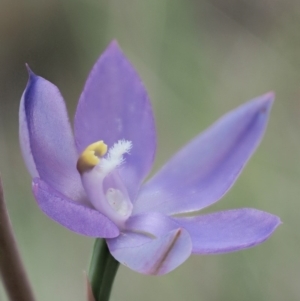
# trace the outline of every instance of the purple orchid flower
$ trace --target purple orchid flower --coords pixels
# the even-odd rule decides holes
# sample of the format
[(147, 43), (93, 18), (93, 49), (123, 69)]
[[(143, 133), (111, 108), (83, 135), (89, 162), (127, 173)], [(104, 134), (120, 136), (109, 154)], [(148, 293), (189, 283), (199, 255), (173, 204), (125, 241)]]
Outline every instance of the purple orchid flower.
[(121, 263), (138, 272), (148, 274), (165, 274), (174, 269), (186, 260), (191, 254), (214, 254), (235, 251), (254, 246), (266, 240), (280, 223), (279, 217), (254, 209), (237, 209), (184, 218), (183, 214), (195, 212), (217, 202), (231, 187), (260, 142), (265, 130), (274, 95), (270, 93), (259, 97), (231, 111), (181, 149), (155, 176), (142, 185), (153, 164), (156, 146), (156, 134), (153, 115), (147, 93), (138, 75), (121, 51), (117, 43), (112, 42), (96, 63), (89, 76), (80, 98), (75, 117), (73, 138), (64, 101), (56, 86), (29, 70), (30, 78), (21, 100), (19, 116), (20, 120), (20, 142), (25, 162), (33, 180), (33, 193), (41, 210), (52, 219), (74, 232), (88, 236), (106, 238), (110, 252)]

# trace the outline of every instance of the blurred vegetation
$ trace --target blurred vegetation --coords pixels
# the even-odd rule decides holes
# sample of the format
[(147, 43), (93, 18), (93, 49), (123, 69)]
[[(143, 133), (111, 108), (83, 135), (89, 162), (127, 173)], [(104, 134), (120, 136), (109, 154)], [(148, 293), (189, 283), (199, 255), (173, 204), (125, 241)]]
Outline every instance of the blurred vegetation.
[[(88, 73), (97, 58), (111, 40), (116, 38), (125, 52), (139, 72), (150, 94), (155, 112), (158, 132), (158, 151), (154, 171), (160, 166), (182, 145), (227, 111), (252, 98), (271, 90), (276, 90), (277, 98), (264, 141), (236, 184), (223, 200), (206, 211), (212, 211), (240, 207), (253, 207), (279, 215), (284, 223), (269, 241), (259, 247), (236, 253), (214, 256), (193, 256), (174, 272), (162, 277), (153, 277), (137, 274), (122, 266), (119, 271), (112, 294), (112, 300), (230, 301), (300, 300), (300, 218), (300, 33), (300, 2), (295, 0), (206, 0), (155, 0), (149, 1), (123, 0), (0, 0), (0, 168), (12, 221), (24, 260), (39, 301), (85, 300), (83, 273), (87, 267), (93, 240), (75, 235), (46, 218), (37, 207), (31, 193), (30, 178), (22, 161), (18, 141), (18, 111), (19, 101), (28, 79), (24, 65), (26, 61), (35, 72), (54, 82), (61, 89), (73, 117), (78, 97)], [(0, 300), (6, 300), (4, 293), (0, 290)]]

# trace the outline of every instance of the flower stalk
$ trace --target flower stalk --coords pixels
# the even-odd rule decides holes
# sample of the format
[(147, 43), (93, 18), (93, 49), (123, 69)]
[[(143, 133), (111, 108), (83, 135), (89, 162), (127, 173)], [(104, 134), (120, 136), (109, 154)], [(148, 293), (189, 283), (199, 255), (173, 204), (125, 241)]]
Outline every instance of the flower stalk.
[(105, 239), (96, 239), (95, 241), (94, 248), (90, 265), (89, 273), (89, 277), (90, 283), (95, 300), (96, 301), (108, 301), (109, 299), (115, 276), (119, 266), (119, 262), (115, 260), (113, 256), (109, 252)]
[(21, 258), (14, 235), (5, 202), (3, 191), (2, 183), (0, 178), (0, 275), (9, 300), (14, 301), (16, 300), (21, 301), (36, 301), (24, 267)]

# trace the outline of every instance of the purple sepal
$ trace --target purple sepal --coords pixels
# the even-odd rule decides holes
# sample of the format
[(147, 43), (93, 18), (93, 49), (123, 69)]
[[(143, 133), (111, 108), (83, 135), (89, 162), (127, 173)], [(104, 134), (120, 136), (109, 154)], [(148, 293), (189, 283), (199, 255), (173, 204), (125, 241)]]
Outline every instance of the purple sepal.
[(41, 210), (49, 217), (58, 223), (72, 231), (82, 235), (93, 237), (112, 238), (118, 236), (120, 232), (117, 226), (106, 217), (94, 209), (79, 203), (71, 200), (52, 188), (39, 178), (35, 178), (32, 184), (33, 193)]
[(150, 211), (158, 211), (169, 215), (174, 214), (196, 211), (208, 206), (219, 200), (232, 186), (247, 162), (259, 144), (266, 128), (270, 109), (272, 105), (274, 97), (274, 93), (268, 93), (249, 102), (228, 113), (179, 151), (171, 160), (167, 162), (157, 174), (145, 184), (141, 191), (134, 208), (134, 214)]
[(79, 153), (83, 150), (90, 144), (97, 141), (102, 140), (110, 147), (119, 140), (125, 139), (132, 142), (132, 148), (129, 155), (125, 155), (125, 161), (127, 162), (120, 167), (119, 172), (127, 188), (133, 203), (136, 196), (137, 191), (144, 178), (150, 170), (154, 159), (156, 146), (156, 135), (154, 119), (148, 95), (138, 75), (119, 47), (117, 42), (113, 41), (107, 48), (97, 61), (90, 73), (80, 98), (75, 116), (74, 127), (75, 125), (75, 138)]
[(276, 216), (265, 212), (253, 209), (244, 208), (218, 212), (210, 214), (193, 217), (179, 218), (174, 218), (175, 221), (183, 228), (187, 230), (191, 237), (193, 246), (193, 253), (202, 254), (215, 254), (236, 251), (251, 247), (261, 243), (268, 239), (274, 231), (281, 223), (280, 219)]
[(178, 228), (182, 226), (177, 223), (174, 219), (158, 212), (147, 212), (149, 213), (144, 213), (137, 215), (131, 216), (126, 222), (125, 226), (128, 231), (148, 233), (154, 236), (158, 237)]
[(79, 174), (76, 169), (76, 164), (78, 156), (65, 105), (64, 101), (57, 87), (48, 81), (36, 75), (29, 69), (29, 80), (25, 91), (22, 96), (19, 115), (20, 119), (20, 141), (25, 161), (33, 178), (37, 176), (50, 185), (50, 186), (72, 199), (83, 201), (85, 194), (81, 182)]
[(130, 232), (121, 233), (120, 236), (114, 239), (107, 239), (108, 246), (111, 253), (118, 261), (131, 269), (144, 274), (157, 275), (163, 275), (173, 270), (181, 264), (190, 256), (192, 248), (191, 240), (189, 234), (183, 229), (178, 228), (156, 238), (148, 237), (146, 235)]

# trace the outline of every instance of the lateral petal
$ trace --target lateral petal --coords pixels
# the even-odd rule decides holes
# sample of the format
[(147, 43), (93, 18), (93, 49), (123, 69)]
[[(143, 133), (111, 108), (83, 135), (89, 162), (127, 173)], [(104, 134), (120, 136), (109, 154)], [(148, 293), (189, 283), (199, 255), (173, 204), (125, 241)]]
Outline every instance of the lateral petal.
[(57, 87), (48, 81), (36, 75), (29, 69), (29, 80), (26, 88), (22, 96), (19, 113), (20, 127), (19, 131), (21, 148), (27, 167), (33, 178), (38, 176), (52, 187), (71, 199), (80, 200), (84, 199), (84, 193), (79, 174), (76, 169), (77, 153), (64, 101)]
[(238, 209), (218, 212), (210, 214), (195, 217), (175, 218), (174, 219), (180, 226), (187, 230), (191, 237), (193, 246), (193, 253), (200, 254), (215, 254), (236, 251), (255, 246), (263, 242), (268, 239), (281, 222), (277, 216), (261, 211), (254, 209), (242, 208), (244, 209)]
[(93, 237), (111, 238), (119, 236), (119, 230), (117, 226), (106, 217), (94, 209), (73, 201), (63, 195), (59, 192), (49, 186), (39, 178), (35, 178), (33, 182), (33, 193), (41, 210), (49, 217), (58, 223), (72, 231), (82, 235)]
[(168, 215), (173, 214), (195, 211), (199, 210), (212, 204), (219, 200), (232, 186), (247, 162), (259, 144), (265, 131), (268, 119), (270, 109), (272, 105), (274, 97), (273, 93), (268, 93), (253, 100), (241, 106), (225, 115), (205, 131), (180, 150), (171, 160), (167, 162), (157, 174), (145, 184), (134, 207), (134, 214), (150, 211), (159, 211)]

